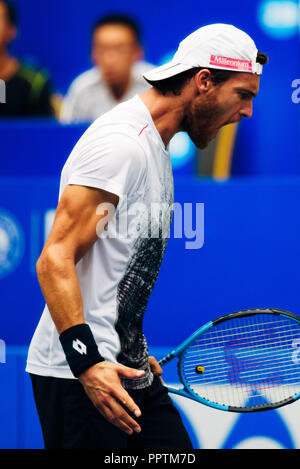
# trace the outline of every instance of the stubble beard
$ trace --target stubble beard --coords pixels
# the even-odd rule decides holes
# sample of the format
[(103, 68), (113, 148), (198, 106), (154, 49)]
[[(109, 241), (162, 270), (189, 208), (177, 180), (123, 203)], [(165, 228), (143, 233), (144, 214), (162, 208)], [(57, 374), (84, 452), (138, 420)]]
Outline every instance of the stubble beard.
[(215, 124), (222, 114), (221, 108), (219, 107), (215, 98), (207, 98), (204, 102), (203, 98), (198, 98), (193, 102), (183, 118), (181, 126), (183, 130), (187, 132), (189, 136), (198, 149), (205, 149), (213, 138), (213, 131), (216, 130)]

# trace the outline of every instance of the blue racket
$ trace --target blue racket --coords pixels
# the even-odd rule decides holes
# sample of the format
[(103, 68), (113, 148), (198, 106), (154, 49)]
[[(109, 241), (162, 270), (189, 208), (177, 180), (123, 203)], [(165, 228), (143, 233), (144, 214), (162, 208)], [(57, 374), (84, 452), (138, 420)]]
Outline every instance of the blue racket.
[(169, 392), (189, 398), (217, 409), (236, 412), (246, 412), (263, 411), (283, 406), (296, 401), (300, 396), (300, 317), (283, 310), (269, 308), (267, 309), (252, 309), (236, 312), (221, 317), (204, 325), (194, 333), (179, 346), (158, 362), (163, 366), (177, 356), (179, 378), (184, 387), (179, 389), (168, 387)]

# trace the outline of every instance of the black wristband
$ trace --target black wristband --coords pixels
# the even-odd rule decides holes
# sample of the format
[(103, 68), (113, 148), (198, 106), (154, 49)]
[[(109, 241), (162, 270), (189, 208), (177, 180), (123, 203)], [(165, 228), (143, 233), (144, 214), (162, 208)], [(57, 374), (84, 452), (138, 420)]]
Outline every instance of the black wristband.
[(92, 333), (88, 324), (79, 324), (66, 330), (60, 334), (59, 339), (65, 353), (67, 361), (73, 374), (76, 378), (86, 370), (95, 364), (105, 360), (100, 354)]

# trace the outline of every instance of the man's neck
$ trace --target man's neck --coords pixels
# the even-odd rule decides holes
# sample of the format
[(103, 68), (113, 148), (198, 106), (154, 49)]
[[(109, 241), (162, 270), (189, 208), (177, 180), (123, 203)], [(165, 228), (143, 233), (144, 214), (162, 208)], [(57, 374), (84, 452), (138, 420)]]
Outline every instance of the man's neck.
[(165, 96), (161, 94), (153, 88), (151, 88), (139, 96), (148, 109), (152, 117), (154, 123), (166, 147), (167, 147), (170, 141), (175, 134), (181, 130), (181, 123), (184, 116), (186, 103), (185, 102), (184, 96)]
[(129, 77), (127, 81), (120, 84), (115, 85), (111, 85), (109, 86), (110, 90), (116, 101), (121, 101), (122, 99), (126, 94), (130, 86), (131, 82), (131, 78)]

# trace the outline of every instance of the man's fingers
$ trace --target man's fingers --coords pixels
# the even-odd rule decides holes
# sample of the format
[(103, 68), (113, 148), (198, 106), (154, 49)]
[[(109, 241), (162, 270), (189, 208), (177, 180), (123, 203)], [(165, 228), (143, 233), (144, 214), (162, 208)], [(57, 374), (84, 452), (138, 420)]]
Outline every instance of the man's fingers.
[(104, 413), (104, 416), (109, 422), (128, 434), (132, 434), (133, 431), (138, 433), (141, 431), (141, 427), (139, 425), (124, 409), (120, 404), (118, 400), (117, 401), (112, 395), (111, 398), (104, 403), (106, 404), (98, 407), (101, 413)]
[(117, 422), (122, 422), (122, 425), (126, 425), (127, 426), (135, 432), (140, 433), (141, 429), (140, 425), (136, 422), (116, 400), (112, 400), (110, 404), (111, 405), (111, 409), (113, 412), (115, 416)]
[(151, 370), (154, 375), (161, 376), (163, 372), (163, 371), (159, 363), (158, 362), (155, 357), (151, 356), (149, 356), (148, 359)]
[(139, 408), (134, 401), (130, 396), (125, 390), (123, 387), (120, 391), (120, 388), (117, 392), (113, 393), (114, 397), (115, 397), (125, 406), (129, 409), (131, 413), (135, 415), (136, 417), (140, 417), (141, 416), (141, 412)]
[(130, 368), (120, 364), (114, 364), (106, 362), (102, 362), (90, 368), (80, 376), (80, 381), (88, 396), (99, 411), (108, 421), (123, 431), (130, 434), (134, 431), (138, 432), (142, 431), (139, 425), (132, 416), (140, 417), (141, 413), (139, 408), (121, 384), (121, 377), (137, 379), (144, 375), (146, 371)]
[[(121, 389), (119, 388), (112, 394), (137, 417), (141, 417), (141, 412), (139, 408), (134, 401), (122, 386)], [(138, 370), (119, 364), (117, 366), (117, 371), (119, 375), (124, 377), (133, 379), (137, 379), (145, 375), (145, 370)]]
[(117, 363), (116, 368), (119, 375), (120, 376), (133, 379), (137, 379), (142, 377), (143, 375), (144, 377), (145, 371), (143, 370), (138, 370), (133, 368), (127, 367), (123, 365)]
[(105, 406), (101, 405), (97, 406), (98, 411), (100, 412), (107, 421), (129, 435), (133, 434), (133, 429), (121, 419), (118, 419), (114, 412), (111, 410), (110, 405), (106, 404)]

